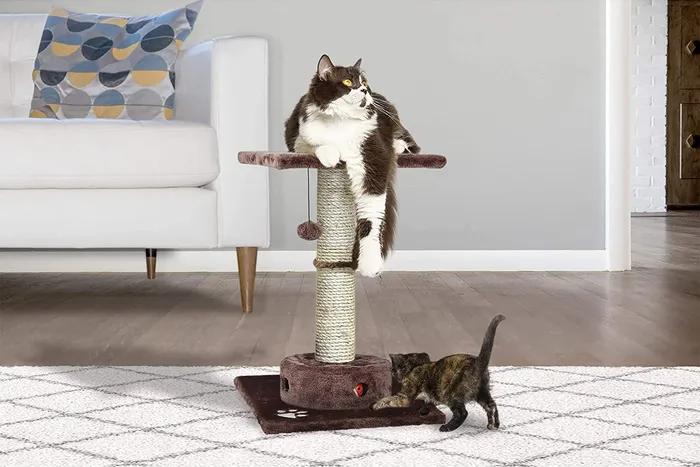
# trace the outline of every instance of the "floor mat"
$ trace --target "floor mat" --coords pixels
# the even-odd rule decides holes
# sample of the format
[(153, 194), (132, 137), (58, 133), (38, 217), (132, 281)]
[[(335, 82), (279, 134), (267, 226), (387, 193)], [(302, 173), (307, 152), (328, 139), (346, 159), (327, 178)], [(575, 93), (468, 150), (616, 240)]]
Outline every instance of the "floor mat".
[(304, 410), (287, 405), (280, 398), (279, 375), (265, 375), (263, 376), (240, 376), (236, 378), (235, 385), (253, 411), (264, 433), (271, 434), (316, 431), (387, 427), (427, 424), (445, 424), (445, 414), (432, 405), (425, 406), (419, 401), (406, 409), (390, 409), (378, 411), (364, 410)]

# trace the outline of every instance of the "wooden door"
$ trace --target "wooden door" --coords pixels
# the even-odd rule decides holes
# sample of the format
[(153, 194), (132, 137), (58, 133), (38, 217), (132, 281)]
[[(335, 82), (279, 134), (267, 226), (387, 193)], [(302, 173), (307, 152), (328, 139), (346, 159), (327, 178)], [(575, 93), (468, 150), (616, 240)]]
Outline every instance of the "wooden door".
[(669, 13), (667, 103), (667, 177), (666, 189), (668, 209), (680, 209), (700, 206), (700, 0), (669, 0)]

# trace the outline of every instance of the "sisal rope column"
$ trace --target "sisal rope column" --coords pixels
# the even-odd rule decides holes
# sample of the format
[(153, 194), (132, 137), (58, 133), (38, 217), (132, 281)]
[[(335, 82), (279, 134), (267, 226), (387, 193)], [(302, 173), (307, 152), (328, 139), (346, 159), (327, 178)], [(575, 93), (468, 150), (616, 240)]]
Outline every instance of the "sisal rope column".
[(325, 363), (346, 363), (355, 360), (356, 329), (355, 318), (355, 271), (350, 267), (338, 267), (331, 263), (342, 263), (346, 266), (351, 263), (355, 237), (356, 221), (355, 206), (349, 183), (347, 171), (342, 169), (317, 169), (317, 220), (322, 227), (322, 233), (317, 242), (317, 256), (315, 360)]

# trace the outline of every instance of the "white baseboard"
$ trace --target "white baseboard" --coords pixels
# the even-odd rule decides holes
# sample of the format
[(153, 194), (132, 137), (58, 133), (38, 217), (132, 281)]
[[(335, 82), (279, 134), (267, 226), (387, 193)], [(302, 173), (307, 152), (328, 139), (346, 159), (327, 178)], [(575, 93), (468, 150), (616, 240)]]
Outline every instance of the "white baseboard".
[[(523, 250), (475, 251), (463, 250), (457, 251), (435, 250), (425, 251), (401, 250), (396, 252), (387, 260), (386, 271), (603, 271), (607, 269), (605, 250)], [(145, 270), (144, 251), (93, 251), (87, 250), (65, 251), (6, 251), (0, 251), (0, 272), (11, 273), (48, 272), (141, 272)], [(235, 272), (237, 268), (236, 250), (202, 251), (158, 251), (157, 266), (158, 272)], [(264, 250), (259, 252), (258, 271), (263, 272), (292, 271), (296, 272), (315, 271), (312, 262), (315, 256), (315, 251), (270, 251)]]

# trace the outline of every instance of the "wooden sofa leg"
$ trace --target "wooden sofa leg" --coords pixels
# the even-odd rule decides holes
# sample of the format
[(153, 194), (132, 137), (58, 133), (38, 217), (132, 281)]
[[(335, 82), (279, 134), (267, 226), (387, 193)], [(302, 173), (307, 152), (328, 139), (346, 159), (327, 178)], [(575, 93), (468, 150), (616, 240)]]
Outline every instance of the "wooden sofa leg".
[(153, 249), (147, 248), (149, 249), (145, 249), (146, 256), (147, 276), (148, 279), (154, 279), (156, 275), (156, 267), (157, 249)]
[(254, 289), (258, 248), (256, 247), (237, 247), (237, 257), (241, 296), (241, 303), (243, 312), (246, 313), (252, 312), (254, 295)]

